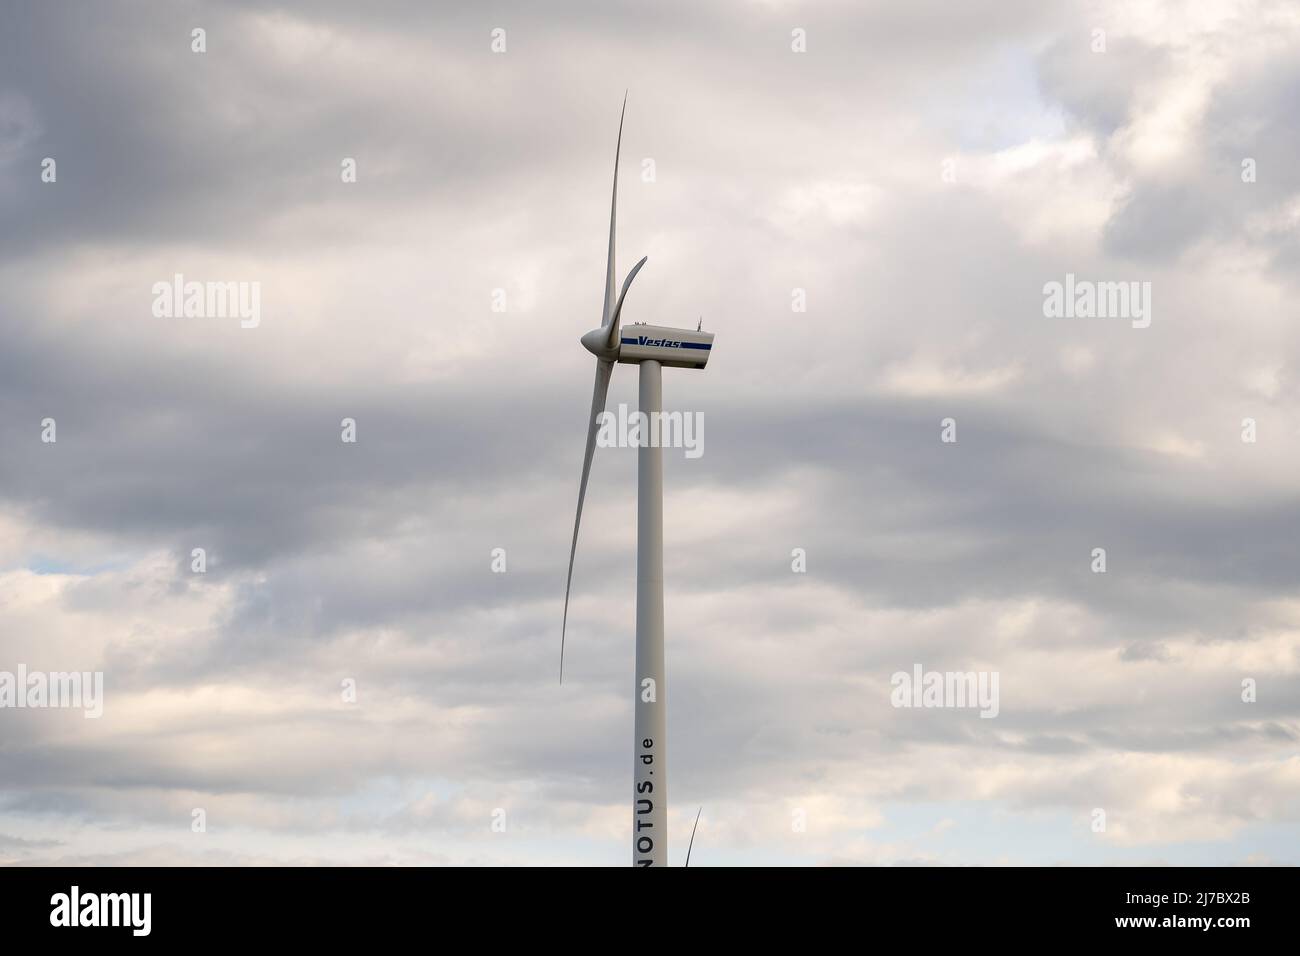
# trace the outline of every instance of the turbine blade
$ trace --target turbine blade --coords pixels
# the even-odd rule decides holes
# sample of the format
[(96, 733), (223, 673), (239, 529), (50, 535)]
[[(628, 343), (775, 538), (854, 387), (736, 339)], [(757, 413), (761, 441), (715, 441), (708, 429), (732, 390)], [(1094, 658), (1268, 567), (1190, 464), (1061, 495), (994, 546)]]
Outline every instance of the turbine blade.
[(627, 98), (626, 93), (621, 113), (614, 169), (608, 254), (605, 291), (603, 305), (602, 328), (611, 323), (614, 304), (615, 266), (615, 243), (618, 173), (619, 158), (621, 151), (621, 138)]
[(620, 319), (621, 311), (626, 294), (633, 280), (647, 261), (649, 256), (644, 256), (634, 267), (628, 275), (624, 282), (613, 313), (613, 318), (610, 324), (610, 332), (606, 344), (611, 349), (619, 347)]
[(697, 812), (697, 816), (694, 823), (686, 857), (685, 866), (687, 869), (689, 866), (691, 849), (693, 848), (693, 843), (701, 812), (702, 814), (702, 805)]
[(586, 491), (593, 457), (598, 426), (598, 417), (604, 410), (614, 363), (610, 361), (598, 361), (597, 365), (587, 432), (586, 446), (575, 516), (565, 595), (560, 662), (560, 684), (563, 678), (564, 643), (567, 626), (567, 614), (576, 548)]

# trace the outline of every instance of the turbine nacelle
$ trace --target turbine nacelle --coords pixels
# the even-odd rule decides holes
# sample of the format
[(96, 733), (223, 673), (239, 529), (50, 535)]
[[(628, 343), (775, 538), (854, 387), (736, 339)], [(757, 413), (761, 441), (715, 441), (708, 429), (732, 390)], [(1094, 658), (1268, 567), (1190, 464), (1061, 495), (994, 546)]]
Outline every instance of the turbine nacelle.
[(703, 331), (643, 324), (635, 324), (615, 330), (618, 343), (611, 348), (609, 327), (593, 329), (580, 338), (582, 345), (600, 361), (634, 364), (650, 360), (658, 361), (666, 367), (703, 368), (707, 364), (714, 338), (713, 333)]
[(623, 328), (620, 333), (620, 347), (616, 361), (625, 364), (633, 364), (653, 360), (666, 367), (692, 368), (701, 369), (705, 367), (711, 353), (714, 336), (711, 332), (644, 324), (635, 324)]

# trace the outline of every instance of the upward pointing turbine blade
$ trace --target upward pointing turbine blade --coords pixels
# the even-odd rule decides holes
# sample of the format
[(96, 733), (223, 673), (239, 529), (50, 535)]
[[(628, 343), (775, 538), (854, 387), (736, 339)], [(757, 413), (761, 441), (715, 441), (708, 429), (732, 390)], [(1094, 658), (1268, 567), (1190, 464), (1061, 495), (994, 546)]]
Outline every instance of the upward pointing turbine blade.
[(587, 486), (594, 452), (598, 426), (598, 417), (604, 410), (614, 363), (610, 361), (598, 361), (589, 418), (585, 453), (576, 510), (566, 584), (560, 662), (560, 684), (563, 678), (564, 642), (567, 625), (567, 614), (576, 548)]
[(621, 137), (626, 107), (627, 95), (626, 91), (621, 113), (615, 160), (611, 204), (611, 213), (605, 290), (603, 302), (602, 329), (611, 322), (614, 305), (615, 271), (615, 240), (619, 158), (621, 151)]

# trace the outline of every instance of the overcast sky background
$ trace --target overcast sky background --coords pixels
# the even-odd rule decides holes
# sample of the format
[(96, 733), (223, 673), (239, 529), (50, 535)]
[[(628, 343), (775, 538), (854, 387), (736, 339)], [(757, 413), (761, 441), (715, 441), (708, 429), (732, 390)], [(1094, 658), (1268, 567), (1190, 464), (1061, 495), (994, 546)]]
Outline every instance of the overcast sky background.
[[(628, 863), (635, 581), (635, 451), (598, 451), (575, 574), (564, 687), (556, 685), (564, 575), (594, 363), (577, 338), (600, 321), (611, 165), (620, 103), (627, 88), (618, 275), (648, 254), (624, 318), (716, 331), (708, 370), (665, 372), (665, 407), (704, 412), (705, 455), (664, 454), (671, 857), (680, 864), (696, 809), (704, 807), (692, 864), (1300, 863), (1300, 326), (1300, 9), (1292, 2), (1067, 2), (365, 4), (4, 3), (0, 19), (0, 670), (104, 670), (106, 712), (0, 710), (0, 861), (24, 863)], [(889, 676), (917, 665), (1000, 673), (1000, 714), (892, 708)], [(152, 285), (178, 272), (190, 279), (261, 282), (262, 321), (154, 318)], [(1042, 287), (1065, 277), (1152, 283), (1152, 322), (1044, 318)], [(636, 370), (618, 367), (610, 401), (636, 403)], [(357, 420), (357, 444), (339, 441), (343, 417)], [(208, 573), (190, 573), (194, 547), (207, 549)], [(1107, 548), (1108, 573), (1090, 572), (1094, 547)], [(506, 548), (508, 572), (491, 573), (491, 549)], [(343, 158), (357, 159), (358, 183), (341, 183)], [(807, 574), (791, 572), (791, 549), (807, 550)], [(190, 52), (192, 28), (206, 29), (207, 53)], [(40, 442), (44, 417), (57, 419), (57, 443)], [(45, 156), (57, 159), (57, 183), (39, 180)]]

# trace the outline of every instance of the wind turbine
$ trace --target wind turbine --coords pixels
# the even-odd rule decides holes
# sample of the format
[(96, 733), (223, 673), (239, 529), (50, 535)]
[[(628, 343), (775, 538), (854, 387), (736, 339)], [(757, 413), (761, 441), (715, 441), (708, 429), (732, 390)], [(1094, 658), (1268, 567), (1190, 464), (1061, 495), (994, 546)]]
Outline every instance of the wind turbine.
[[(662, 507), (662, 450), (643, 433), (638, 456), (636, 647), (632, 845), (635, 866), (666, 866), (668, 861), (666, 727), (666, 691), (664, 653)], [(662, 411), (662, 367), (705, 368), (714, 338), (712, 332), (637, 324), (633, 335), (624, 334), (620, 327), (621, 311), (629, 286), (648, 259), (644, 256), (629, 272), (615, 301), (615, 244), (619, 153), (626, 102), (625, 94), (616, 149), (602, 325), (581, 336), (581, 344), (596, 357), (597, 363), (566, 583), (559, 678), (563, 679), (564, 640), (575, 553), (600, 416), (604, 410), (614, 364), (639, 364), (639, 407), (649, 423)]]

